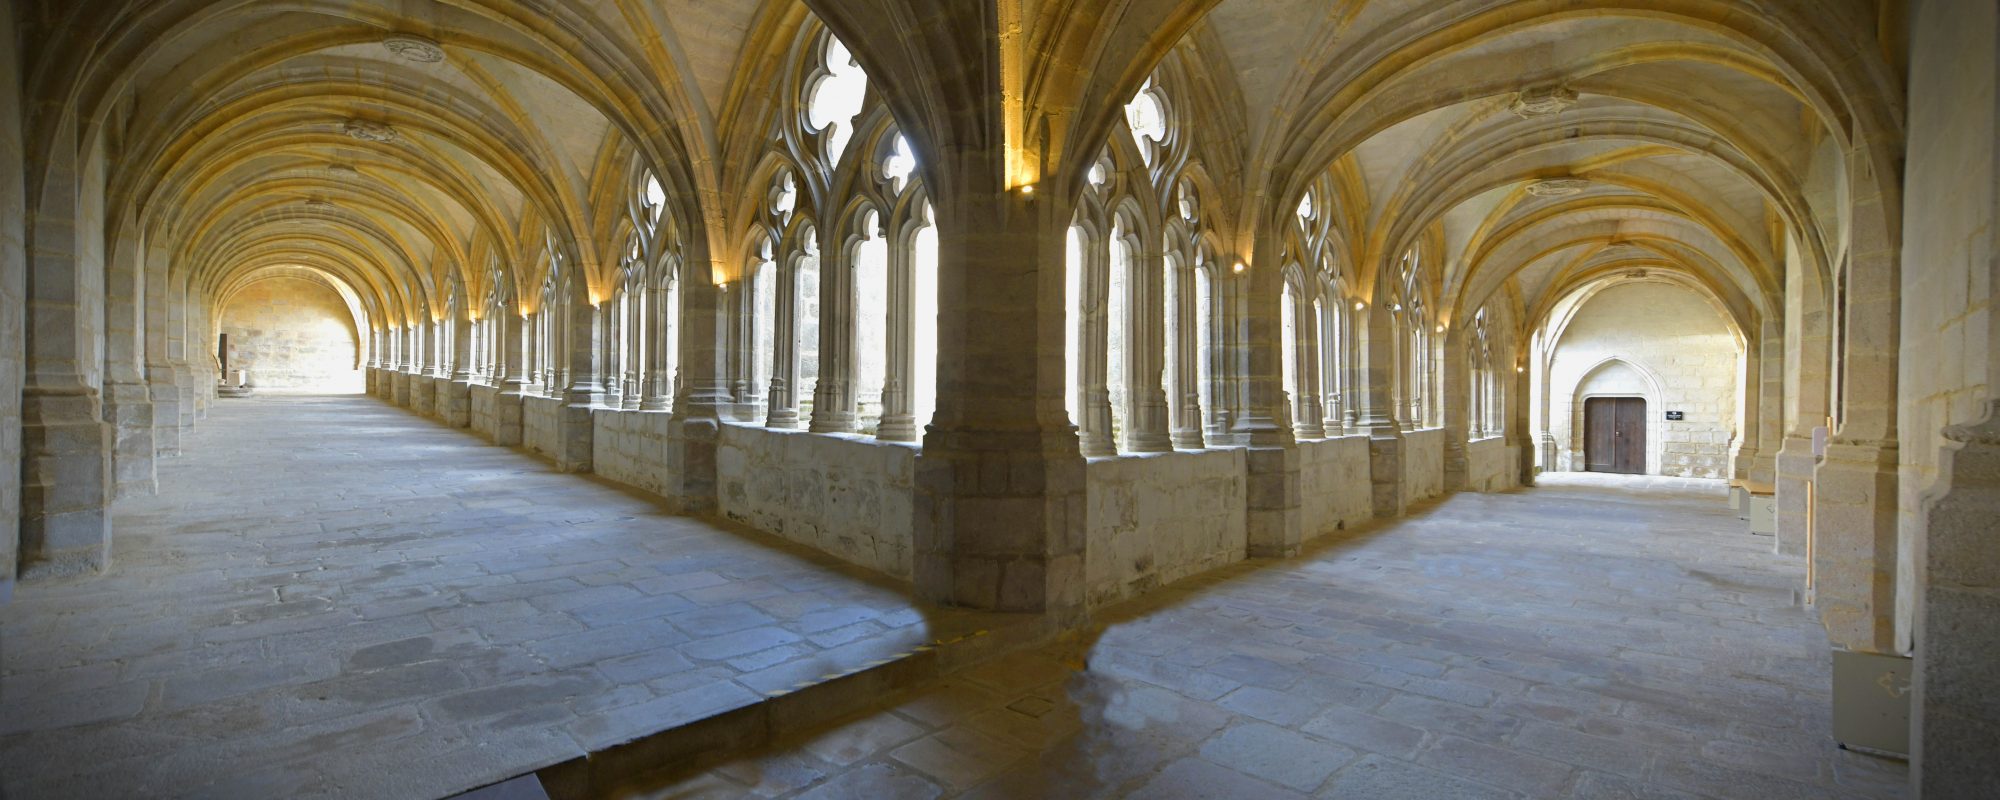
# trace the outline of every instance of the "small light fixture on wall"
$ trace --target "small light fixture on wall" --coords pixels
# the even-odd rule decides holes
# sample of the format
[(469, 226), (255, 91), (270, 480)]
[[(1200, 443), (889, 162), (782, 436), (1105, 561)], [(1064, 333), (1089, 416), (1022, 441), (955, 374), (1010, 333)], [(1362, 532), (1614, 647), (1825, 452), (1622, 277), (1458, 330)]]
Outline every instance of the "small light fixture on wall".
[(1445, 325), (1438, 325), (1435, 329), (1435, 333), (1445, 333)]
[(1240, 274), (1246, 271), (1247, 267), (1244, 262), (1238, 261), (1233, 265), (1232, 270), (1235, 273)]
[(1023, 198), (1032, 199), (1035, 192), (1035, 188), (1034, 184), (1025, 184), (1019, 187), (1018, 192)]
[(1365, 310), (1366, 306), (1366, 303), (1362, 301), (1356, 301), (1353, 305), (1354, 310), (1358, 311)]

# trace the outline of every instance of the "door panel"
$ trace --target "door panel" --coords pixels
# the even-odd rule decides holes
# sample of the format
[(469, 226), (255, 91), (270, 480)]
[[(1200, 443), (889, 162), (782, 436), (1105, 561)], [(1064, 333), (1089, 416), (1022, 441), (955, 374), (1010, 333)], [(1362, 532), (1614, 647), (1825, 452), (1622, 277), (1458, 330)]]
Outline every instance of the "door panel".
[(1594, 472), (1610, 472), (1616, 469), (1616, 398), (1590, 398), (1585, 400), (1585, 450), (1586, 470)]
[(1628, 474), (1644, 474), (1646, 470), (1646, 401), (1641, 398), (1619, 398), (1617, 414), (1617, 452), (1618, 458), (1616, 471)]
[(1588, 398), (1585, 402), (1585, 458), (1587, 471), (1635, 474), (1644, 474), (1646, 461), (1646, 401), (1641, 398)]

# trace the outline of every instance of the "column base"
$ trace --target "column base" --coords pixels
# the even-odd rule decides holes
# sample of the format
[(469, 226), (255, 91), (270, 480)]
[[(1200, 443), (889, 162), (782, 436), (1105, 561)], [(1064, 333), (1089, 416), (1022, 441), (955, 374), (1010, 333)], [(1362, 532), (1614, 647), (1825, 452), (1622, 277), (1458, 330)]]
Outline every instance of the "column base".
[(670, 468), (676, 482), (672, 499), (681, 513), (693, 515), (715, 514), (719, 509), (719, 483), (717, 469), (721, 421), (713, 416), (695, 416), (676, 414), (668, 423)]
[(1059, 625), (1074, 624), (1085, 617), (1084, 560), (1086, 515), (1085, 462), (1074, 450), (1075, 436), (1068, 431), (987, 431), (941, 430), (933, 426), (916, 464), (914, 577), (919, 596), (932, 602), (979, 609), (1043, 614)]
[(99, 418), (100, 399), (95, 388), (79, 387), (58, 389), (29, 389), (23, 393), (23, 455), (20, 578), (27, 580), (100, 571), (110, 564), (110, 506), (112, 485), (112, 428)]
[(1248, 556), (1262, 558), (1289, 558), (1299, 554), (1303, 541), (1302, 489), (1299, 452), (1296, 446), (1253, 447), (1246, 450), (1246, 492)]
[(582, 473), (591, 471), (594, 457), (592, 408), (586, 405), (566, 404), (557, 409), (558, 443), (558, 452), (553, 455), (557, 470), (567, 473)]
[(169, 378), (164, 380), (155, 380), (149, 388), (153, 403), (154, 432), (153, 438), (156, 457), (168, 457), (180, 455), (181, 416), (179, 387)]
[(1407, 496), (1402, 465), (1405, 440), (1395, 425), (1378, 426), (1371, 432), (1369, 446), (1373, 512), (1377, 518), (1401, 517), (1407, 509)]
[(1991, 689), (2000, 674), (2000, 600), (2000, 546), (1994, 535), (1995, 510), (2000, 510), (2000, 402), (1994, 402), (1983, 423), (1945, 428), (1938, 466), (1939, 479), (1923, 499), (1923, 572), (1917, 617), (1911, 761), (1912, 786), (1921, 797), (1974, 797), (2000, 785), (2000, 761), (1991, 758), (1993, 742), (2000, 741), (2000, 698)]
[(456, 428), (464, 428), (469, 426), (471, 413), (471, 385), (469, 380), (438, 381), (437, 388), (437, 415), (446, 425)]
[(1898, 456), (1895, 444), (1844, 442), (1837, 439), (1827, 446), (1827, 454), (1814, 474), (1812, 563), (1815, 577), (1815, 600), (1822, 623), (1836, 646), (1863, 652), (1894, 653), (1894, 618), (1898, 522)]
[(115, 498), (152, 495), (157, 493), (156, 452), (154, 434), (155, 406), (151, 400), (149, 387), (142, 383), (111, 383), (106, 388), (103, 417), (112, 427), (113, 490)]

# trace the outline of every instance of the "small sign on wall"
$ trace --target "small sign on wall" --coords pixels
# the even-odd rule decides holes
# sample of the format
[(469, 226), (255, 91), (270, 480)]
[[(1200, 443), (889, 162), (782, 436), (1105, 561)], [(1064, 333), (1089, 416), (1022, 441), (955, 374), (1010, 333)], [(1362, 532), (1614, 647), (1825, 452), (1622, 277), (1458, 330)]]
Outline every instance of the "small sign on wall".
[(1685, 419), (1683, 411), (1665, 411), (1665, 419), (1668, 421), (1682, 421)]

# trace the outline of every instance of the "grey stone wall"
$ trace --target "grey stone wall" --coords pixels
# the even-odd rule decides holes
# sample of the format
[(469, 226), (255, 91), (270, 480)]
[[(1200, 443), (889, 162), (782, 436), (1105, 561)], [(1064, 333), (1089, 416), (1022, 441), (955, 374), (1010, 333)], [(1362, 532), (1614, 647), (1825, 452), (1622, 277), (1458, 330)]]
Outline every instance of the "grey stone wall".
[(726, 517), (906, 581), (912, 579), (912, 530), (916, 447), (852, 435), (825, 435), (724, 424), (717, 451), (717, 476), (720, 510)]
[(1245, 559), (1248, 550), (1247, 471), (1246, 450), (1235, 448), (1194, 452), (1177, 452), (1094, 459), (1087, 464), (1087, 518), (1085, 560), (1086, 600), (1093, 606), (1128, 598), (1187, 576)]
[(1310, 541), (1318, 537), (1373, 518), (1368, 436), (1355, 435), (1322, 440), (1300, 441), (1302, 541)]
[(298, 278), (273, 277), (253, 282), (232, 297), (221, 315), (221, 330), (230, 337), (231, 369), (248, 369), (251, 382), (259, 388), (354, 392), (362, 391), (363, 375), (355, 368), (359, 345), (347, 307), (339, 295), (324, 285)]
[(1405, 434), (1402, 458), (1406, 503), (1442, 495), (1444, 487), (1444, 428), (1414, 430)]
[[(9, 596), (16, 572), (21, 505), (20, 482), (23, 369), (25, 364), (24, 337), (25, 284), (23, 150), (20, 125), (22, 112), (17, 80), (0, 80), (0, 462), (10, 466), (0, 470), (0, 603)], [(10, 76), (20, 74), (13, 25), (13, 10), (11, 1), (0, 3), (0, 67)]]

